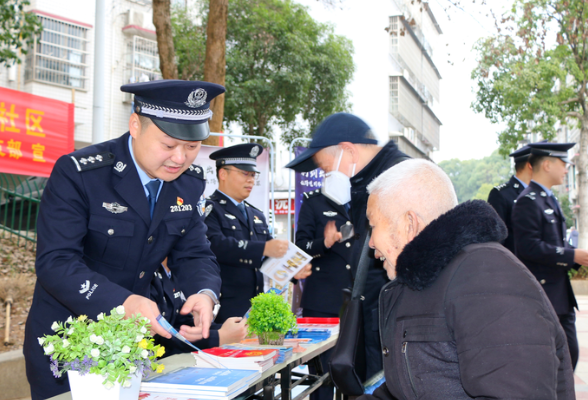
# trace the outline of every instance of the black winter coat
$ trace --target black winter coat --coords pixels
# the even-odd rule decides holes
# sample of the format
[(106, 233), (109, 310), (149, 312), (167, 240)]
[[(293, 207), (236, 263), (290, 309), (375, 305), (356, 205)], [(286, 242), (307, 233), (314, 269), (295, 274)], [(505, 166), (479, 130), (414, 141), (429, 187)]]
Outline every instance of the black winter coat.
[(575, 399), (573, 373), (565, 335), (556, 315), (541, 287), (527, 269), (511, 253), (498, 243), (506, 237), (507, 229), (492, 208), (483, 201), (471, 201), (458, 206), (431, 223), (411, 242), (404, 248), (397, 261), (397, 278), (385, 286), (380, 295), (380, 330), (386, 382), (371, 395), (362, 396), (361, 400), (377, 399), (468, 399), (472, 398), (497, 399)]

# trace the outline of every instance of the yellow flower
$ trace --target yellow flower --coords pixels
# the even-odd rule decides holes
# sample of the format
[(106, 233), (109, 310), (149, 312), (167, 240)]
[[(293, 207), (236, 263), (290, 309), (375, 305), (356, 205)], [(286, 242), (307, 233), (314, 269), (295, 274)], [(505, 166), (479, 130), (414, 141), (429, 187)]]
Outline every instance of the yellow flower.
[(162, 364), (159, 364), (157, 367), (156, 371), (157, 373), (161, 373), (165, 368), (166, 367)]
[(156, 353), (157, 358), (158, 357), (161, 357), (164, 353), (165, 355), (165, 348), (163, 347), (159, 347)]
[(77, 318), (78, 320), (79, 321), (84, 321), (88, 318), (87, 315), (81, 315)]
[(138, 344), (138, 347), (144, 349), (146, 349), (148, 344), (146, 339), (141, 340)]

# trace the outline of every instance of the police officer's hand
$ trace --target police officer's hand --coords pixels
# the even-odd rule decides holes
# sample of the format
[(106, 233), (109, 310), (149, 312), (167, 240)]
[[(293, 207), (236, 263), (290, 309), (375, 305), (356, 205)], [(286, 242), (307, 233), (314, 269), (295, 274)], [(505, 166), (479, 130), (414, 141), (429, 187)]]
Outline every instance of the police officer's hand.
[(194, 342), (202, 339), (202, 327), (196, 327), (184, 325), (182, 325), (179, 330), (179, 333), (189, 341)]
[(288, 249), (289, 242), (287, 240), (273, 239), (266, 242), (265, 245), (263, 255), (268, 257), (279, 258), (283, 257), (286, 253)]
[(197, 329), (201, 329), (201, 334), (203, 338), (209, 338), (209, 329), (213, 319), (213, 310), (214, 304), (211, 298), (205, 294), (195, 294), (188, 297), (181, 310), (180, 313), (184, 315), (192, 313), (194, 318), (194, 327), (189, 331), (196, 335)]
[(171, 338), (171, 334), (166, 331), (157, 321), (157, 317), (160, 313), (157, 304), (153, 301), (142, 296), (133, 294), (128, 297), (124, 302), (123, 305), (125, 309), (125, 318), (128, 318), (139, 313), (150, 320), (151, 330), (151, 335), (158, 334), (163, 337), (167, 338)]
[(239, 342), (244, 339), (247, 334), (247, 327), (246, 320), (241, 317), (232, 317), (227, 319), (219, 330), (219, 345), (234, 343)]
[(296, 279), (301, 280), (299, 279), (304, 279), (311, 275), (312, 273), (312, 266), (311, 264), (307, 264), (304, 268), (299, 271), (294, 277)]
[(588, 265), (588, 251), (581, 249), (575, 249), (574, 254), (574, 262), (581, 265), (586, 266)]
[(331, 248), (334, 244), (342, 239), (342, 234), (338, 231), (336, 226), (335, 221), (329, 221), (326, 225), (324, 231), (324, 244), (326, 248)]

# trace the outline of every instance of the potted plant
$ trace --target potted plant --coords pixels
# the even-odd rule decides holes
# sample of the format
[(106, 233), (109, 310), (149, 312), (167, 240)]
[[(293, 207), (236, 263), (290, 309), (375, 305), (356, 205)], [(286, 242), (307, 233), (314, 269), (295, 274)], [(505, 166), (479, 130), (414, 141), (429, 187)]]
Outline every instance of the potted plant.
[(110, 315), (99, 314), (95, 322), (83, 314), (74, 319), (70, 316), (65, 322), (54, 322), (51, 328), (55, 333), (38, 339), (46, 355), (50, 355), (52, 372), (56, 378), (67, 372), (73, 399), (138, 399), (141, 379), (142, 375), (147, 375), (150, 370), (162, 371), (164, 366), (155, 362), (155, 358), (163, 356), (165, 349), (159, 345), (154, 345), (150, 332), (149, 320), (139, 315), (124, 319), (125, 311), (123, 306), (118, 306), (111, 311)]
[(297, 331), (296, 318), (290, 309), (290, 305), (286, 302), (282, 296), (274, 293), (261, 293), (251, 300), (252, 305), (248, 320), (249, 333), (257, 334), (260, 344), (283, 345), (285, 335), (291, 328), (295, 334)]

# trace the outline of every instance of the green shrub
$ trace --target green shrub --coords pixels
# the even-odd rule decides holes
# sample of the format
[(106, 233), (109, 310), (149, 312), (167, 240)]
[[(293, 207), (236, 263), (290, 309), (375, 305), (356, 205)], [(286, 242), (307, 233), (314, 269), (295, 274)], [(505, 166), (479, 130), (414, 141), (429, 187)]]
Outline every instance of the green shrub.
[(248, 321), (247, 320), (249, 332), (259, 335), (265, 332), (275, 332), (285, 334), (291, 329), (297, 333), (296, 318), (290, 309), (290, 305), (286, 302), (282, 296), (272, 293), (261, 293), (251, 300), (252, 305)]

